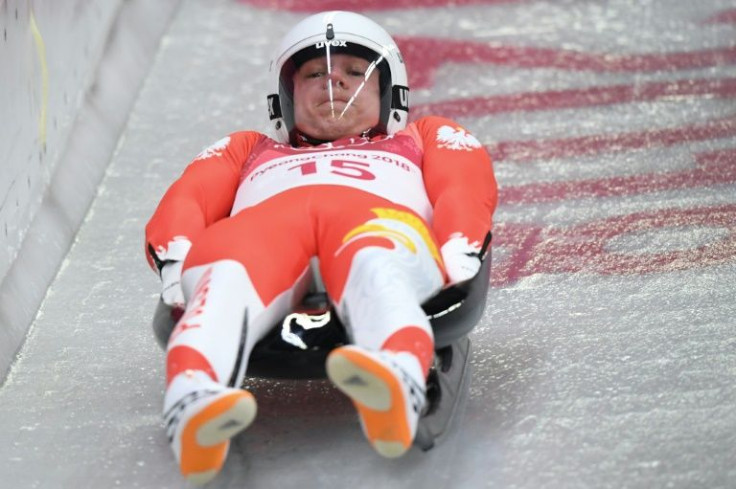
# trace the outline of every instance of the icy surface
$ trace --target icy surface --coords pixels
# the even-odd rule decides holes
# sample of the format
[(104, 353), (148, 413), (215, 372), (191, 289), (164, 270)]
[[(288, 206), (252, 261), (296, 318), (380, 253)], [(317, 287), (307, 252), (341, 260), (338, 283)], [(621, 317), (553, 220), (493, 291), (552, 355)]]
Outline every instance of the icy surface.
[[(364, 442), (351, 405), (326, 382), (249, 381), (260, 405), (255, 425), (234, 440), (227, 464), (211, 487), (584, 488), (736, 488), (736, 350), (734, 290), (736, 271), (736, 202), (734, 89), (710, 88), (704, 92), (644, 101), (579, 102), (572, 108), (551, 107), (457, 117), (499, 156), (495, 162), (503, 197), (496, 218), (493, 285), (484, 318), (473, 333), (473, 381), (467, 402), (450, 438), (427, 454), (414, 450), (398, 461), (381, 460)], [(171, 488), (183, 486), (166, 443), (160, 415), (164, 377), (163, 356), (155, 341), (149, 324), (159, 289), (156, 276), (147, 268), (143, 253), (143, 227), (167, 185), (202, 148), (239, 128), (266, 129), (267, 64), (273, 43), (301, 14), (250, 8), (243, 2), (187, 0), (175, 17), (92, 209), (47, 298), (17, 363), (0, 391), (0, 474), (15, 487), (98, 487)], [(726, 1), (569, 2), (481, 2), (462, 7), (370, 12), (396, 34), (619, 55), (683, 52), (692, 54), (687, 67), (611, 73), (493, 65), (481, 62), (440, 65), (432, 86), (420, 93), (421, 103), (513, 93), (529, 95), (548, 91), (678, 80), (732, 80), (736, 58), (736, 25), (707, 21), (733, 5)], [(726, 54), (708, 66), (696, 66), (703, 50), (722, 48)], [(468, 93), (446, 93), (451, 84), (468, 87)]]

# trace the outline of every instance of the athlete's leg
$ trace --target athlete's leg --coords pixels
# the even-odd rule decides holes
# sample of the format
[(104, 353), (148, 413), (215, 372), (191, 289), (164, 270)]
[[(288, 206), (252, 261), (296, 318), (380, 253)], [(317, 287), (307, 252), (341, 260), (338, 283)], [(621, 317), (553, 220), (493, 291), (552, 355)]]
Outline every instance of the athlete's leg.
[(352, 398), (359, 412), (365, 434), (376, 450), (384, 456), (394, 457), (403, 454), (411, 445), (424, 399), (425, 379), (433, 357), (434, 350), (432, 329), (420, 304), (441, 289), (443, 278), (437, 246), (425, 222), (412, 212), (376, 198), (358, 194), (350, 204), (350, 209), (364, 209), (348, 216), (334, 217), (333, 221), (343, 224), (334, 227), (320, 244), (330, 243), (320, 255), (327, 290), (336, 302), (338, 313), (347, 326), (354, 345), (335, 350), (328, 359), (328, 373), (337, 386)]
[(309, 259), (314, 252), (310, 233), (302, 231), (308, 227), (305, 217), (296, 215), (300, 208), (286, 196), (282, 199), (273, 199), (213, 225), (196, 239), (184, 265), (182, 284), (188, 307), (171, 335), (167, 348), (167, 388), (164, 405), (170, 439), (182, 472), (188, 479), (201, 483), (215, 476), (224, 462), (230, 438), (249, 425), (255, 415), (256, 405), (251, 394), (240, 389), (252, 348), (268, 331), (277, 318), (288, 312), (307, 286)]

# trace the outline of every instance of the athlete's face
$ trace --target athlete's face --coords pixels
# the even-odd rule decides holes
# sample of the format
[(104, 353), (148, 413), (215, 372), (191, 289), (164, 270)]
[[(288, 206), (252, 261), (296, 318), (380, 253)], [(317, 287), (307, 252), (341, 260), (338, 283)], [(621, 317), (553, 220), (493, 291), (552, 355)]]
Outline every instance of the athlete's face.
[(371, 62), (362, 58), (347, 54), (332, 54), (331, 59), (331, 68), (329, 72), (326, 57), (316, 58), (306, 62), (294, 73), (294, 108), (295, 126), (301, 132), (316, 139), (331, 141), (345, 137), (357, 136), (379, 123), (380, 103), (379, 72), (374, 70), (365, 78)]

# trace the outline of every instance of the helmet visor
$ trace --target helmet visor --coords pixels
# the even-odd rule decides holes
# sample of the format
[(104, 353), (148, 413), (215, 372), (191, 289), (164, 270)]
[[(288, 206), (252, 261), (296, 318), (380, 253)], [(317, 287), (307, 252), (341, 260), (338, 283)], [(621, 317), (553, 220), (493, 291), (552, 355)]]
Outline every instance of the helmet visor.
[[(388, 62), (382, 54), (359, 44), (343, 41), (329, 41), (312, 45), (297, 52), (293, 55), (283, 64), (279, 79), (279, 89), (284, 121), (293, 142), (295, 134), (294, 107), (294, 76), (301, 67), (307, 62), (317, 58), (324, 58), (328, 75), (331, 75), (334, 55), (347, 54), (361, 58), (368, 62), (362, 81), (351, 87), (352, 92), (346, 104), (341, 108), (332, 110), (332, 116), (339, 118), (343, 116), (363, 90), (371, 77), (378, 77), (378, 82), (380, 97), (379, 122), (371, 128), (371, 133), (377, 133), (386, 134), (386, 124), (391, 106), (391, 75)], [(333, 91), (332, 78), (328, 76), (327, 87), (331, 106), (333, 101)]]

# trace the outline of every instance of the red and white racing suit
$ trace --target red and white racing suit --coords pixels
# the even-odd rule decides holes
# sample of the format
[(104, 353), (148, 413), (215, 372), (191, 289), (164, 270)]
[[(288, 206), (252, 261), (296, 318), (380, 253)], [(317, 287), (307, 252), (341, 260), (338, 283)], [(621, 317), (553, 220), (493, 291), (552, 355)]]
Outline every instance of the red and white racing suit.
[(489, 156), (477, 140), (451, 120), (426, 116), (392, 136), (344, 139), (318, 146), (291, 147), (256, 132), (235, 132), (202, 152), (167, 191), (146, 228), (149, 264), (175, 258), (174, 250), (183, 238), (193, 243), (183, 264), (182, 285), (188, 307), (171, 336), (167, 350), (167, 380), (188, 369), (203, 370), (221, 384), (241, 385), (250, 351), (276, 321), (296, 306), (309, 284), (311, 259), (316, 256), (326, 291), (355, 343), (368, 348), (412, 352), (427, 372), (433, 355), (432, 330), (420, 304), (440, 290), (447, 281), (439, 248), (452, 237), (463, 237), (478, 249), (490, 230), (498, 192)]

